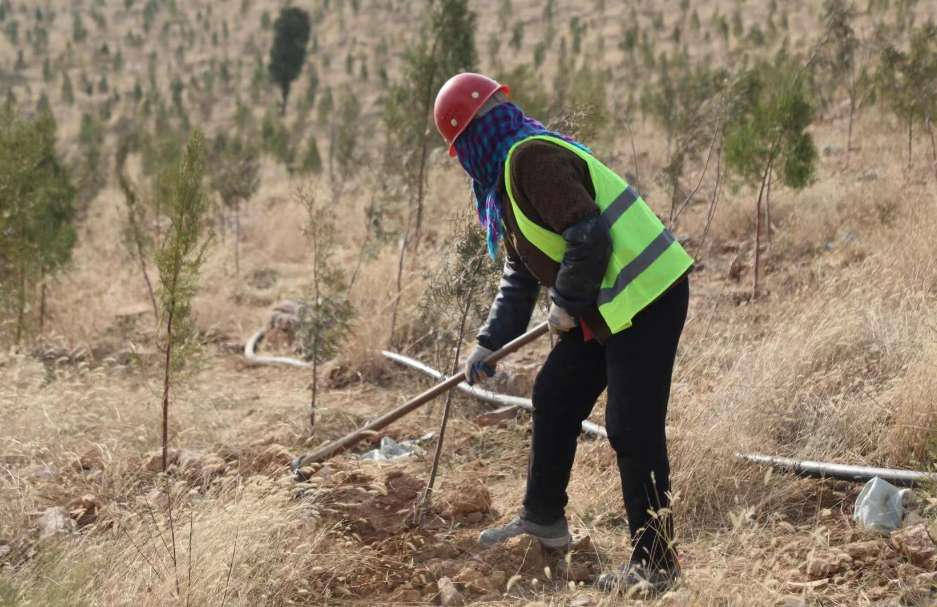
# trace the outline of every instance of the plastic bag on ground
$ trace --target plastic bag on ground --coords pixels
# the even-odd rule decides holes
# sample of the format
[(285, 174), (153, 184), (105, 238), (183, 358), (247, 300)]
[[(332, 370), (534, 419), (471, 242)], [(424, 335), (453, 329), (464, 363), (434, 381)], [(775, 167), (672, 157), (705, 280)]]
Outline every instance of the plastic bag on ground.
[(910, 489), (900, 489), (877, 476), (867, 482), (857, 498), (853, 518), (863, 527), (886, 534), (900, 528), (903, 518), (905, 501)]
[(388, 436), (382, 437), (380, 447), (362, 454), (359, 458), (365, 460), (385, 461), (397, 459), (415, 455), (421, 455), (425, 452), (417, 445), (432, 438), (434, 433), (429, 433), (417, 439), (398, 442)]

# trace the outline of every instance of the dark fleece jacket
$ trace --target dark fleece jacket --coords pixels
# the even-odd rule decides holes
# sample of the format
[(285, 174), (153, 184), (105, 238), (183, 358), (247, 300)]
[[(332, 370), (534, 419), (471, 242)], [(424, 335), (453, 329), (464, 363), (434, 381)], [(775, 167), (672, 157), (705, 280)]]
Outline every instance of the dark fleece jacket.
[[(611, 248), (607, 228), (602, 224), (587, 163), (576, 154), (558, 145), (541, 140), (531, 140), (518, 146), (511, 158), (511, 175), (502, 177), (500, 188), (507, 254), (500, 290), (490, 311), (488, 320), (479, 333), (477, 342), (490, 349), (497, 349), (524, 331), (528, 324), (541, 285), (551, 288), (551, 299), (585, 322), (597, 339), (604, 341), (610, 333), (596, 306), (595, 301)], [(563, 236), (567, 243), (567, 253), (562, 263), (555, 262), (530, 243), (519, 230), (504, 184), (505, 178), (510, 178), (516, 202), (523, 213), (533, 222)]]

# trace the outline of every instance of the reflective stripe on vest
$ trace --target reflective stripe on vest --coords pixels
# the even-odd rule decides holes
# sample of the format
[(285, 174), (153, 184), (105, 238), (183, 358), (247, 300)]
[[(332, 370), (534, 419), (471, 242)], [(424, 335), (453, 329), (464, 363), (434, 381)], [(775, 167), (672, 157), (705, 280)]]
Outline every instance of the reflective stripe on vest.
[(517, 142), (510, 150), (505, 161), (505, 184), (517, 225), (523, 236), (537, 248), (555, 262), (561, 262), (566, 251), (566, 243), (562, 236), (532, 221), (522, 212), (513, 195), (510, 176), (510, 161), (515, 147), (531, 139), (541, 139), (565, 148), (575, 153), (587, 163), (592, 181), (596, 203), (609, 229), (612, 241), (612, 251), (596, 303), (611, 332), (616, 333), (631, 326), (631, 319), (686, 273), (693, 263), (692, 259), (633, 188), (614, 172), (590, 154), (564, 140), (548, 136), (533, 136)]

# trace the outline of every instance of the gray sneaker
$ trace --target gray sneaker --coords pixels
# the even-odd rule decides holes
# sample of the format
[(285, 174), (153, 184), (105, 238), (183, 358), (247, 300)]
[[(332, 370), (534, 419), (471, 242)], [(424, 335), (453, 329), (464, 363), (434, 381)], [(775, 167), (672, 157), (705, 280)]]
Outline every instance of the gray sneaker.
[(640, 566), (627, 566), (617, 571), (602, 573), (594, 585), (601, 591), (613, 593), (621, 593), (630, 598), (640, 598), (644, 599), (653, 598), (663, 594), (672, 589), (678, 581), (679, 574), (673, 571), (650, 571)]
[(502, 526), (486, 529), (480, 533), (479, 542), (484, 545), (495, 545), (506, 541), (511, 538), (525, 534), (529, 535), (537, 539), (543, 546), (555, 549), (564, 548), (570, 544), (571, 536), (568, 530), (567, 522), (565, 517), (550, 525), (542, 525), (529, 521), (519, 516)]

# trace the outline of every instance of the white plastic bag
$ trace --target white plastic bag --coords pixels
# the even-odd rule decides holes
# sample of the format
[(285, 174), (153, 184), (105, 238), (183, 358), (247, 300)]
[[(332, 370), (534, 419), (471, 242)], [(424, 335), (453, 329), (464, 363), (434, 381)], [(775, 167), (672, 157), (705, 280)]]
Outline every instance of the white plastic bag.
[(878, 477), (873, 477), (864, 487), (857, 498), (853, 518), (863, 527), (887, 534), (901, 527), (904, 513), (904, 505), (906, 497), (909, 493), (910, 489), (900, 489)]

